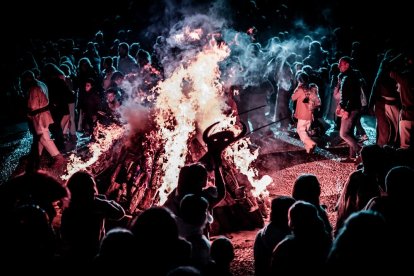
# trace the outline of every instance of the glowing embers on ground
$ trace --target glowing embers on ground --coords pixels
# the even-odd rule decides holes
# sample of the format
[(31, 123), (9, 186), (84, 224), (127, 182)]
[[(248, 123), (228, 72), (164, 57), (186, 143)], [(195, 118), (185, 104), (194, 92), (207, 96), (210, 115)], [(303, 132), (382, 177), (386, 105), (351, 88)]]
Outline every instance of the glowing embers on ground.
[(98, 123), (95, 128), (93, 136), (96, 140), (88, 145), (88, 149), (90, 156), (87, 160), (83, 160), (81, 156), (77, 156), (77, 155), (73, 153), (69, 156), (67, 166), (67, 173), (61, 176), (61, 179), (66, 180), (74, 173), (80, 170), (87, 169), (96, 162), (98, 161), (100, 156), (105, 152), (109, 151), (115, 142), (125, 136), (126, 126), (120, 126), (116, 124), (112, 124), (108, 126), (103, 125)]

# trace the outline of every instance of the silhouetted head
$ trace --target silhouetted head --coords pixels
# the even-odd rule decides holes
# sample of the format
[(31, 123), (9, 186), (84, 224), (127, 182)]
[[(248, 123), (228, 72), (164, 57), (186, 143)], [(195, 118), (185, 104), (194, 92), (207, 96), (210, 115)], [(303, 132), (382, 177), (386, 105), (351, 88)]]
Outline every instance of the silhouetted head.
[(351, 67), (351, 63), (352, 61), (351, 57), (347, 56), (342, 56), (344, 57), (341, 57), (338, 63), (338, 67), (340, 72), (342, 73), (346, 71)]
[(310, 55), (319, 55), (323, 52), (321, 43), (318, 41), (312, 41), (309, 45), (309, 51)]
[[(329, 257), (332, 263), (337, 263), (346, 270), (348, 265), (356, 265), (360, 268), (373, 270), (378, 269), (385, 269), (390, 262), (389, 255), (391, 251), (389, 247), (389, 240), (390, 236), (387, 230), (387, 225), (383, 216), (380, 214), (371, 210), (365, 210), (352, 213), (342, 227), (333, 243)], [(379, 262), (383, 265), (378, 266)], [(396, 252), (391, 253), (395, 254)]]
[(414, 170), (407, 166), (398, 166), (391, 169), (387, 174), (385, 179), (386, 191), (390, 198), (403, 200), (407, 199), (411, 199), (414, 191), (414, 187), (412, 184), (414, 177)]
[(200, 163), (194, 163), (192, 164), (186, 165), (182, 167), (179, 173), (178, 181), (177, 190), (178, 195), (184, 196), (184, 195), (192, 193), (198, 195), (207, 184), (207, 178), (208, 174), (205, 166)]
[(384, 149), (378, 145), (377, 144), (373, 144), (371, 145), (364, 145), (361, 150), (361, 156), (364, 169), (365, 172), (373, 172), (381, 170), (383, 167), (382, 163), (383, 163), (385, 155)]
[(130, 230), (123, 228), (117, 227), (109, 230), (104, 237), (101, 242), (101, 243), (98, 255), (100, 257), (108, 258), (107, 261), (113, 261), (114, 256), (118, 260), (122, 261), (116, 256), (125, 256), (132, 255), (136, 245), (134, 236)]
[(68, 189), (61, 184), (56, 178), (45, 171), (37, 171), (35, 172), (25, 173), (14, 177), (4, 184), (0, 185), (0, 212), (10, 210), (21, 205), (32, 204), (37, 205), (47, 212), (50, 220), (54, 218), (56, 214), (56, 211), (53, 205), (54, 202), (67, 198), (69, 195)]
[(291, 206), (295, 203), (295, 199), (293, 197), (287, 196), (278, 196), (271, 201), (271, 206), (270, 221), (277, 224), (278, 225), (288, 225), (288, 211)]
[(231, 263), (235, 256), (234, 252), (234, 248), (232, 243), (231, 240), (224, 236), (220, 236), (212, 242), (210, 252), (211, 258), (218, 264), (225, 264), (227, 265)]
[(296, 78), (299, 83), (304, 84), (305, 84), (305, 85), (309, 83), (309, 75), (305, 72), (302, 70), (301, 70), (297, 72)]
[(119, 55), (120, 57), (124, 57), (128, 55), (129, 53), (129, 45), (127, 43), (123, 42), (121, 42), (118, 47)]
[(320, 217), (316, 208), (313, 204), (300, 200), (294, 203), (289, 210), (288, 217), (289, 222), (289, 226), (292, 231), (295, 235), (302, 235), (313, 234), (319, 231), (324, 231), (325, 227), (323, 220)]
[(32, 70), (27, 70), (23, 72), (20, 78), (20, 80), (21, 88), (24, 90), (22, 91), (27, 91), (35, 82), (35, 75)]
[(321, 192), (320, 185), (320, 184), (316, 176), (312, 174), (306, 174), (299, 176), (296, 180), (293, 187), (292, 195), (295, 200), (302, 200), (313, 204), (316, 206), (320, 205), (319, 204), (319, 197)]
[(197, 226), (201, 226), (208, 222), (212, 223), (212, 216), (208, 212), (209, 203), (205, 198), (197, 195), (192, 194), (188, 194), (183, 197), (180, 203), (180, 214), (183, 221), (189, 224)]
[(86, 171), (78, 171), (69, 178), (67, 182), (67, 187), (70, 191), (71, 195), (71, 202), (89, 202), (93, 200), (95, 195), (98, 194), (96, 183), (94, 178), (91, 174)]
[(134, 235), (139, 243), (150, 244), (152, 243), (158, 245), (166, 245), (177, 240), (178, 238), (178, 230), (176, 222), (175, 217), (167, 208), (161, 207), (151, 207), (140, 214), (136, 220), (132, 225), (131, 230)]

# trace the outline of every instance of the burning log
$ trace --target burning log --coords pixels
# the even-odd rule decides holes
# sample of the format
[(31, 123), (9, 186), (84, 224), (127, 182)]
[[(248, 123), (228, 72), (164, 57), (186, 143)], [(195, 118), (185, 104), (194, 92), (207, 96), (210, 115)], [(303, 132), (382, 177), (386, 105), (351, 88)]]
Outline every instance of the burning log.
[[(162, 150), (159, 149), (154, 152), (145, 152), (149, 147), (141, 147), (141, 152), (131, 152), (131, 148), (123, 147), (120, 154), (120, 157), (111, 177), (111, 183), (106, 192), (107, 197), (114, 199), (120, 203), (130, 215), (134, 215), (138, 214), (154, 205), (159, 205), (159, 190), (161, 186), (163, 157)], [(263, 202), (251, 194), (253, 187), (247, 178), (235, 170), (234, 164), (224, 159), (222, 165), (224, 178), (227, 192), (225, 200), (217, 206), (214, 213), (216, 218), (215, 226), (213, 228), (213, 232), (223, 232), (251, 228), (262, 227), (264, 223), (263, 217), (267, 216), (267, 212)], [(246, 124), (242, 123), (242, 130), (237, 136), (231, 130), (224, 130), (210, 134), (211, 130), (218, 124), (214, 123), (205, 130), (203, 134), (203, 139), (207, 146), (207, 153), (195, 137), (189, 145), (189, 162), (193, 162), (198, 161), (204, 163), (209, 170), (212, 170), (213, 158), (224, 151), (229, 145), (244, 137), (247, 130)], [(198, 160), (193, 156), (201, 156)], [(147, 144), (143, 141), (143, 145)]]
[(128, 214), (138, 214), (154, 205), (158, 205), (159, 199), (158, 194), (160, 174), (162, 173), (160, 166), (160, 151), (154, 154), (150, 154), (141, 150), (140, 152), (131, 152), (131, 149), (127, 147), (123, 147), (124, 154), (122, 154), (123, 158), (119, 161), (115, 170), (111, 178), (111, 183), (105, 194), (110, 198), (114, 199), (124, 207)]
[[(219, 43), (202, 29), (193, 29), (189, 27), (182, 30), (176, 30), (168, 40), (172, 47), (183, 52), (173, 58), (179, 62), (164, 65), (165, 79), (161, 80), (151, 90), (150, 119), (152, 123), (150, 129), (140, 128), (142, 138), (137, 149), (124, 147), (123, 157), (116, 163), (110, 186), (107, 193), (122, 201), (125, 208), (132, 215), (140, 212), (154, 205), (161, 205), (167, 200), (168, 194), (176, 188), (180, 169), (187, 164), (198, 161), (204, 163), (211, 172), (214, 165), (221, 162), (226, 184), (228, 201), (223, 201), (223, 206), (238, 210), (245, 215), (239, 217), (240, 221), (250, 221), (252, 214), (258, 214), (261, 219), (253, 220), (255, 227), (262, 227), (263, 217), (266, 213), (266, 208), (261, 208), (260, 197), (267, 195), (266, 187), (271, 181), (271, 177), (258, 179), (258, 172), (252, 165), (259, 152), (249, 149), (250, 141), (246, 136), (247, 128), (242, 122), (239, 130), (227, 129), (234, 121), (238, 122), (236, 106), (230, 104), (233, 95), (224, 93), (225, 88), (221, 76), (220, 65), (230, 54), (230, 49), (223, 41)], [(129, 113), (140, 116), (129, 116), (130, 125), (141, 125), (144, 116), (135, 110)], [(183, 44), (196, 47), (197, 51), (186, 51), (187, 47), (179, 47)], [(203, 139), (196, 138), (200, 128), (204, 128)], [(222, 220), (231, 223), (231, 215)], [(212, 134), (214, 127), (222, 128)], [(245, 227), (240, 224), (232, 229)], [(213, 120), (221, 122), (210, 125)], [(206, 144), (204, 148), (201, 140)], [(129, 94), (134, 95), (133, 91)]]

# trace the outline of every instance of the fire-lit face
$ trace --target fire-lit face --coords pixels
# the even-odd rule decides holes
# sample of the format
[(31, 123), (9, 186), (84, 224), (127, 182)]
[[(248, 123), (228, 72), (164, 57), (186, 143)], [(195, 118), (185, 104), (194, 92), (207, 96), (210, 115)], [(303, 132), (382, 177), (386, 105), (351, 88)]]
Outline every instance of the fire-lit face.
[(341, 73), (345, 72), (348, 68), (349, 68), (350, 64), (344, 60), (341, 59), (339, 62), (338, 67)]
[(85, 90), (86, 92), (90, 92), (92, 88), (92, 84), (88, 82), (85, 84)]
[(116, 98), (114, 93), (107, 93), (106, 95), (106, 99), (108, 103), (112, 103), (114, 102)]

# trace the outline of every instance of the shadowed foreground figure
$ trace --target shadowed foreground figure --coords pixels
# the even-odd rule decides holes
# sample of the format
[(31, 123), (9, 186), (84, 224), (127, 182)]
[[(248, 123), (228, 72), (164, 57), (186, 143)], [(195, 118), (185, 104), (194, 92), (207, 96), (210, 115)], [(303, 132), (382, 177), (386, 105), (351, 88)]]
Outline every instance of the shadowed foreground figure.
[(348, 178), (342, 190), (337, 206), (337, 219), (335, 231), (335, 235), (342, 226), (345, 220), (353, 213), (362, 210), (371, 199), (372, 198), (381, 195), (381, 190), (380, 183), (382, 183), (384, 178), (383, 174), (385, 169), (383, 163), (384, 163), (385, 153), (382, 147), (375, 144), (364, 146), (361, 151), (361, 155), (363, 167), (362, 168), (351, 173)]
[(215, 276), (219, 275), (224, 276), (230, 276), (234, 275), (230, 272), (230, 268), (231, 262), (235, 259), (234, 247), (230, 239), (224, 236), (219, 236), (212, 242), (210, 255), (211, 259), (210, 263), (207, 269), (203, 274), (209, 276)]
[(135, 237), (130, 230), (118, 227), (116, 227), (108, 231), (105, 236), (101, 241), (99, 251), (93, 262), (93, 269), (96, 274), (105, 275), (116, 270), (119, 275), (124, 275), (133, 271), (133, 268), (128, 265), (119, 265), (124, 263), (129, 264), (133, 263), (135, 261), (136, 241)]
[(53, 177), (47, 173), (42, 171), (36, 171), (23, 174), (15, 177), (0, 186), (0, 216), (1, 220), (0, 235), (0, 253), (2, 257), (0, 260), (0, 274), (9, 275), (11, 270), (18, 275), (29, 272), (32, 273), (41, 273), (45, 275), (51, 274), (56, 263), (55, 255), (57, 250), (57, 237), (51, 223), (57, 214), (53, 205), (69, 196), (68, 190)]
[(63, 210), (61, 221), (61, 233), (64, 246), (63, 255), (69, 262), (81, 263), (86, 265), (90, 265), (93, 259), (98, 252), (101, 239), (104, 237), (106, 230), (105, 223), (106, 219), (115, 220), (121, 220), (125, 215), (124, 209), (116, 202), (112, 200), (107, 200), (104, 195), (98, 194), (96, 183), (94, 177), (86, 171), (78, 171), (71, 176), (67, 182), (67, 186), (71, 194), (71, 199), (68, 207)]
[(193, 266), (201, 270), (208, 264), (210, 253), (210, 242), (203, 232), (207, 224), (212, 222), (213, 218), (208, 211), (208, 202), (205, 198), (192, 194), (188, 194), (181, 200), (180, 207), (180, 219), (177, 217), (177, 224), (180, 237), (184, 238), (191, 243), (192, 251), (191, 261)]
[(327, 214), (326, 207), (320, 204), (320, 199), (321, 189), (319, 181), (315, 175), (311, 174), (303, 174), (298, 177), (295, 181), (292, 192), (292, 196), (296, 201), (300, 200), (308, 202), (314, 205), (318, 211), (318, 216), (322, 219), (329, 234), (333, 233), (332, 232), (332, 228)]
[(255, 273), (257, 276), (264, 275), (269, 275), (272, 255), (273, 251), (277, 244), (285, 238), (291, 232), (288, 223), (288, 210), (295, 202), (294, 198), (287, 196), (280, 196), (273, 199), (271, 203), (270, 223), (260, 230), (258, 232), (255, 239), (254, 246)]
[(389, 171), (385, 179), (386, 191), (386, 195), (379, 196), (374, 198), (367, 204), (366, 209), (376, 211), (383, 215), (390, 231), (392, 246), (390, 259), (387, 261), (394, 263), (394, 268), (402, 272), (412, 268), (412, 254), (407, 253), (407, 249), (412, 247), (414, 243), (413, 228), (411, 218), (414, 211), (414, 206), (412, 202), (412, 196), (414, 192), (413, 180), (414, 178), (414, 170), (406, 166), (396, 166)]
[(215, 186), (206, 187), (208, 183), (207, 182), (208, 173), (204, 165), (200, 163), (192, 163), (181, 168), (179, 175), (177, 187), (169, 194), (167, 199), (163, 206), (167, 208), (176, 216), (180, 219), (180, 203), (184, 196), (190, 194), (205, 198), (208, 203), (208, 210), (210, 217), (213, 209), (224, 197), (225, 193), (225, 189), (221, 171), (221, 166), (215, 166)]
[(339, 231), (338, 235), (334, 242), (327, 261), (328, 266), (327, 271), (339, 272), (344, 275), (349, 275), (355, 272), (356, 266), (359, 271), (363, 271), (373, 275), (380, 274), (384, 271), (388, 271), (392, 267), (389, 262), (391, 254), (395, 254), (390, 250), (389, 235), (388, 230), (383, 216), (376, 212), (370, 211), (360, 211), (351, 215), (345, 222), (343, 226)]
[(35, 172), (29, 172), (16, 176), (0, 186), (0, 214), (3, 218), (12, 214), (15, 208), (27, 204), (32, 204), (37, 205), (46, 212), (50, 222), (52, 222), (56, 215), (54, 204), (69, 197), (69, 190), (61, 184), (56, 178), (45, 171), (37, 171)]
[(166, 275), (167, 272), (177, 267), (190, 264), (191, 250), (191, 244), (178, 236), (178, 230), (174, 215), (167, 208), (161, 207), (151, 207), (139, 215), (136, 220), (132, 223), (131, 230), (137, 240), (137, 247), (136, 252), (137, 256), (134, 264), (140, 271), (140, 275)]
[(292, 231), (292, 235), (289, 235), (277, 245), (273, 252), (271, 268), (271, 275), (298, 275), (298, 273), (306, 272), (310, 275), (315, 275), (322, 274), (326, 258), (327, 257), (332, 243), (331, 236), (328, 232), (323, 221), (318, 214), (318, 212), (314, 205), (304, 201), (297, 201), (289, 210), (289, 226)]

